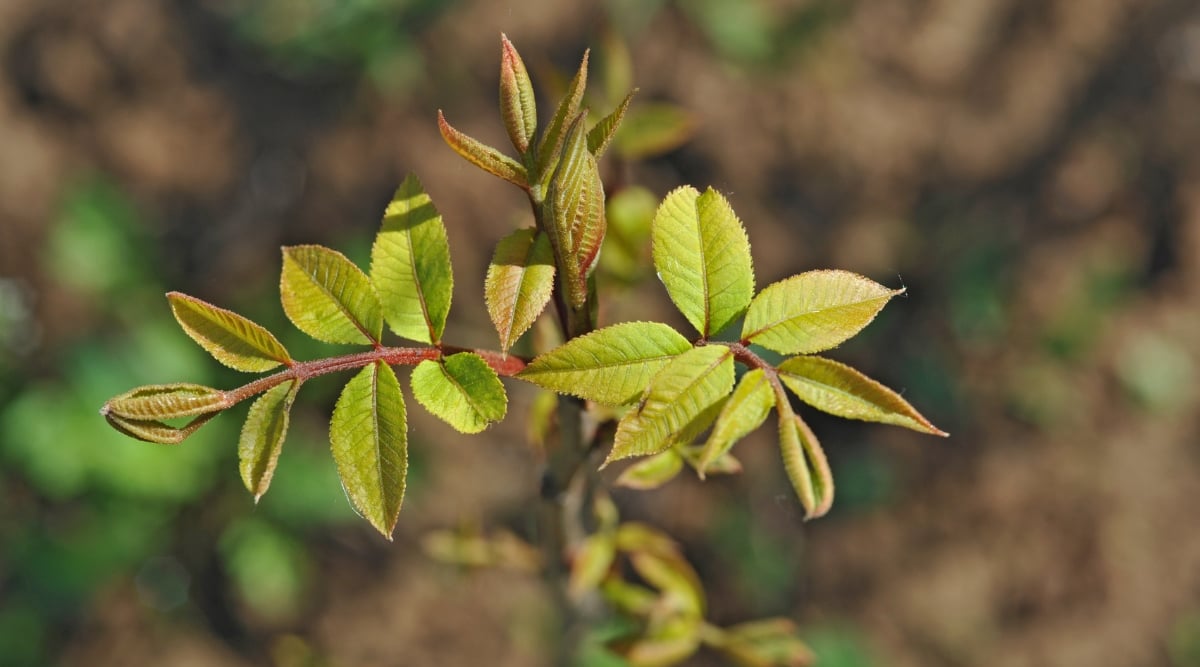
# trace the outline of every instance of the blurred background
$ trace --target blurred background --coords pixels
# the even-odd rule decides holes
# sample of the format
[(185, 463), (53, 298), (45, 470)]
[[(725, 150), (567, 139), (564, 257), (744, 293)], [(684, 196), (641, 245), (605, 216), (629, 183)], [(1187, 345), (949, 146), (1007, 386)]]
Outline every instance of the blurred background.
[[(411, 403), (411, 489), (392, 545), (354, 516), (340, 490), (326, 442), (327, 417), (344, 377), (306, 384), (272, 490), (256, 507), (236, 475), (237, 414), (221, 417), (175, 448), (137, 442), (113, 432), (96, 413), (105, 398), (139, 384), (182, 380), (232, 388), (246, 379), (212, 361), (176, 327), (162, 293), (177, 289), (243, 313), (275, 331), (298, 359), (331, 354), (287, 325), (277, 297), (280, 244), (328, 243), (363, 263), (390, 191), (415, 170), (445, 216), (457, 275), (448, 341), (495, 347), (480, 288), (494, 241), (529, 218), (520, 192), (464, 163), (440, 142), (434, 119), (439, 107), (458, 128), (498, 146), (506, 144), (496, 110), (500, 31), (514, 40), (533, 72), (544, 110), (587, 46), (593, 46), (593, 108), (607, 112), (632, 71), (642, 128), (606, 167), (619, 182), (642, 184), (659, 197), (684, 182), (725, 192), (749, 229), (760, 286), (806, 269), (838, 267), (907, 289), (863, 335), (831, 354), (896, 388), (953, 437), (947, 440), (806, 413), (831, 457), (839, 495), (831, 516), (805, 525), (766, 432), (738, 446), (746, 474), (700, 482), (685, 476), (654, 492), (615, 491), (623, 516), (652, 522), (677, 536), (709, 585), (711, 617), (722, 624), (771, 614), (795, 617), (826, 667), (1000, 665), (1200, 665), (1200, 106), (1200, 6), (1192, 0), (616, 0), (592, 3), (396, 0), (75, 1), (3, 0), (0, 12), (0, 665), (540, 665), (550, 604), (536, 577), (506, 571), (454, 569), (426, 557), (419, 542), (433, 528), (530, 533), (526, 510), (537, 492), (538, 458), (522, 423), (534, 395), (512, 382), (509, 420), (481, 436), (464, 440)], [(619, 262), (646, 249), (606, 247), (604, 322), (652, 317), (682, 324), (652, 275)]]

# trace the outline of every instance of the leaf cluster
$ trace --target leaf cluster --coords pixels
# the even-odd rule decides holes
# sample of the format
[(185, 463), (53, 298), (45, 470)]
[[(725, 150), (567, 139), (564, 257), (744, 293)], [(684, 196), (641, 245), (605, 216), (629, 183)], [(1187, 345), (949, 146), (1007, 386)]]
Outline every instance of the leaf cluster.
[[(466, 350), (443, 342), (453, 289), (453, 270), (444, 220), (415, 175), (403, 180), (385, 211), (366, 272), (337, 251), (313, 244), (283, 248), (280, 287), (283, 310), (295, 326), (318, 341), (364, 347), (355, 353), (297, 362), (272, 333), (243, 316), (177, 292), (166, 295), (176, 319), (187, 334), (222, 364), (247, 373), (275, 372), (231, 391), (181, 383), (140, 387), (107, 401), (101, 412), (116, 429), (155, 443), (177, 444), (218, 413), (254, 396), (238, 444), (241, 478), (256, 500), (268, 490), (286, 435), (296, 395), (310, 377), (352, 370), (329, 421), (331, 449), (344, 489), (354, 508), (386, 537), (392, 533), (403, 501), (407, 466), (407, 405), (394, 366), (412, 366), (408, 388), (421, 406), (462, 433), (478, 433), (507, 415), (507, 395), (500, 376), (512, 376), (551, 391), (614, 408), (619, 417), (605, 464), (631, 457), (648, 457), (625, 470), (618, 483), (649, 489), (674, 477), (687, 463), (701, 475), (738, 472), (740, 465), (730, 450), (776, 411), (782, 463), (809, 518), (826, 513), (833, 499), (833, 480), (819, 441), (793, 408), (792, 398), (833, 415), (898, 425), (928, 433), (944, 435), (896, 393), (845, 365), (819, 355), (859, 333), (898, 291), (845, 271), (808, 271), (757, 290), (749, 241), (742, 223), (721, 193), (681, 186), (659, 203), (650, 227), (653, 266), (670, 298), (695, 331), (691, 337), (659, 322), (628, 322), (597, 328), (595, 268), (607, 229), (605, 192), (597, 162), (614, 141), (633, 94), (593, 124), (582, 106), (588, 71), (587, 53), (547, 124), (540, 124), (533, 87), (521, 56), (505, 37), (501, 49), (500, 114), (516, 158), (456, 130), (439, 111), (438, 125), (447, 144), (471, 163), (518, 186), (529, 197), (536, 224), (513, 232), (497, 243), (484, 284), (484, 302), (498, 334), (499, 350)], [(565, 343), (528, 361), (509, 352), (553, 301)], [(787, 357), (779, 364), (768, 363), (758, 353), (763, 348)], [(411, 346), (385, 346), (384, 327)]]
[[(773, 408), (778, 414), (779, 445), (785, 469), (809, 517), (824, 515), (833, 501), (833, 480), (819, 441), (793, 408), (789, 393), (810, 406), (841, 417), (894, 424), (927, 433), (944, 435), (899, 395), (848, 366), (815, 354), (834, 348), (861, 331), (893, 296), (902, 293), (846, 271), (809, 271), (770, 285), (756, 293), (750, 246), (744, 228), (724, 197), (710, 188), (703, 193), (684, 186), (668, 194), (655, 213), (651, 229), (654, 267), (671, 299), (698, 335), (692, 340), (663, 323), (640, 322), (612, 325), (572, 340), (537, 358), (516, 376), (546, 388), (602, 404), (625, 407), (606, 463), (634, 456), (650, 456), (625, 471), (618, 482), (635, 488), (652, 488), (674, 477), (687, 462), (702, 477), (711, 472), (734, 472), (740, 468), (730, 448), (764, 422)], [(792, 357), (771, 365), (754, 351), (755, 346)], [(741, 324), (735, 340), (722, 340), (719, 336)]]

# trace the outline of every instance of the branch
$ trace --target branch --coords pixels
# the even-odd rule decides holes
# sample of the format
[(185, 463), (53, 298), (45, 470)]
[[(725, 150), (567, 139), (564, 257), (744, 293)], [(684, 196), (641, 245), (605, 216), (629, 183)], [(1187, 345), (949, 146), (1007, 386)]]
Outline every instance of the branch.
[(471, 352), (480, 356), (500, 376), (509, 377), (517, 375), (529, 361), (519, 356), (488, 350), (473, 349), (445, 345), (439, 347), (380, 347), (369, 351), (296, 363), (279, 372), (225, 392), (227, 408), (287, 381), (298, 380), (304, 381), (314, 377), (345, 370), (360, 368), (379, 360), (391, 365), (414, 365), (427, 360), (437, 360), (449, 355), (461, 352)]

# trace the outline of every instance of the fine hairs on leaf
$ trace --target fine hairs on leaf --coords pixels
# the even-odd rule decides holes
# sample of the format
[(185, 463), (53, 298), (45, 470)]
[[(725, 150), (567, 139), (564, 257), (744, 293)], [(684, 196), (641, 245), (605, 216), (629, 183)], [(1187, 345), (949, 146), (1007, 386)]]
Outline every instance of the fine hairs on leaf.
[[(740, 666), (783, 667), (811, 664), (812, 656), (789, 619), (766, 619), (722, 627), (708, 620), (704, 585), (675, 540), (647, 525), (623, 520), (604, 483), (645, 492), (663, 486), (689, 467), (700, 477), (743, 472), (733, 449), (774, 414), (779, 461), (807, 518), (822, 516), (834, 505), (834, 478), (822, 446), (791, 401), (844, 418), (901, 426), (925, 434), (947, 436), (896, 392), (841, 362), (821, 356), (858, 334), (900, 290), (854, 273), (836, 270), (806, 271), (757, 290), (749, 235), (727, 198), (712, 188), (677, 187), (659, 201), (647, 190), (603, 183), (600, 158), (620, 161), (675, 145), (690, 129), (685, 112), (665, 104), (632, 107), (633, 92), (607, 91), (616, 108), (589, 116), (587, 51), (548, 120), (540, 125), (533, 81), (514, 43), (501, 36), (498, 114), (516, 157), (453, 128), (438, 110), (436, 123), (448, 147), (470, 163), (517, 186), (531, 207), (533, 225), (511, 230), (492, 249), (481, 300), (497, 333), (497, 349), (470, 349), (450, 344), (464, 332), (447, 331), (454, 284), (449, 234), (432, 196), (412, 173), (400, 183), (384, 212), (365, 271), (336, 250), (316, 245), (283, 247), (279, 294), (285, 315), (299, 330), (320, 342), (358, 347), (313, 360), (295, 360), (272, 332), (239, 314), (176, 291), (166, 294), (170, 309), (184, 333), (225, 366), (261, 376), (231, 390), (174, 381), (138, 387), (107, 400), (100, 412), (112, 427), (134, 438), (161, 444), (179, 444), (220, 413), (250, 401), (237, 445), (240, 478), (256, 503), (268, 491), (284, 450), (292, 411), (301, 386), (314, 377), (337, 373), (348, 376), (329, 418), (330, 451), (348, 502), (380, 535), (392, 539), (407, 488), (409, 421), (401, 380), (405, 375), (416, 403), (460, 433), (479, 433), (507, 417), (510, 405), (505, 381), (545, 390), (525, 417), (544, 461), (536, 511), (540, 551), (507, 531), (499, 536), (444, 534), (424, 541), (429, 555), (463, 565), (506, 565), (544, 572), (565, 623), (579, 622), (573, 605), (606, 610), (631, 622), (606, 647), (633, 665), (677, 665), (705, 645)], [(666, 295), (691, 328), (686, 334), (661, 321), (600, 322), (607, 285), (596, 278), (614, 265), (643, 263), (647, 255)], [(595, 469), (636, 457), (617, 474), (598, 476)], [(787, 358), (776, 364), (759, 355), (764, 348)], [(604, 247), (620, 256), (596, 268)], [(622, 71), (607, 71), (604, 81), (630, 80)], [(611, 205), (615, 237), (606, 247)], [(582, 635), (563, 624), (561, 637)]]

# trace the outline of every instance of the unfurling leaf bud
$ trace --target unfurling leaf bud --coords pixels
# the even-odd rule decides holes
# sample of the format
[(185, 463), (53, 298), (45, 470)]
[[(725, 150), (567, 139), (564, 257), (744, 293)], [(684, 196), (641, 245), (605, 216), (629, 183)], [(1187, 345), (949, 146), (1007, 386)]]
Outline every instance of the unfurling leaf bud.
[(606, 228), (606, 223), (603, 185), (596, 160), (589, 150), (585, 125), (586, 112), (581, 112), (570, 126), (547, 196), (551, 214), (550, 223), (553, 229), (548, 231), (563, 270), (561, 280), (566, 287), (567, 296), (572, 306), (579, 309), (586, 301), (588, 293), (587, 280), (598, 259)]
[(536, 103), (532, 83), (522, 59), (512, 43), (502, 34), (501, 74), (500, 79), (500, 110), (505, 127), (515, 148), (523, 155), (527, 152), (536, 132), (537, 126)]
[(200, 415), (218, 412), (230, 406), (231, 402), (225, 392), (197, 384), (183, 383), (148, 385), (136, 388), (110, 399), (101, 410), (104, 416), (112, 415), (127, 420), (158, 420)]

